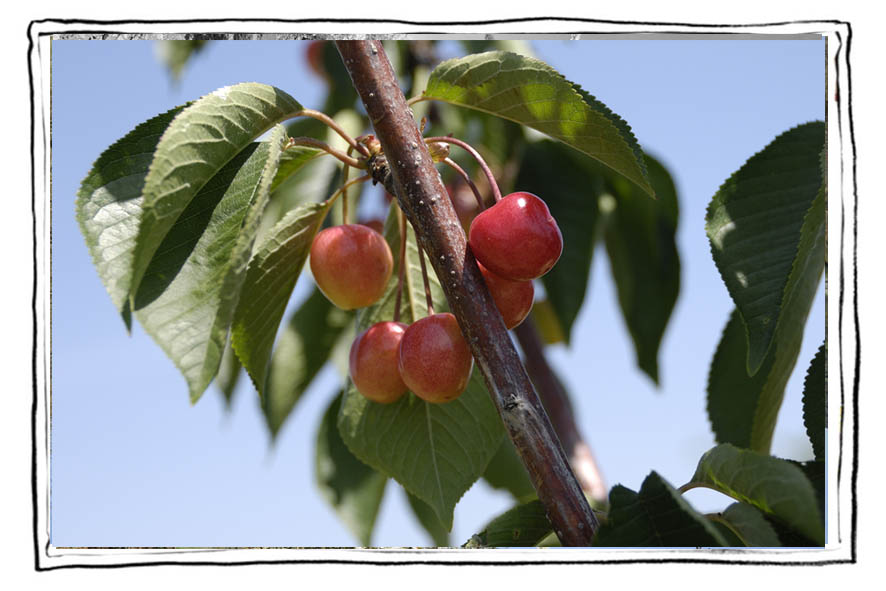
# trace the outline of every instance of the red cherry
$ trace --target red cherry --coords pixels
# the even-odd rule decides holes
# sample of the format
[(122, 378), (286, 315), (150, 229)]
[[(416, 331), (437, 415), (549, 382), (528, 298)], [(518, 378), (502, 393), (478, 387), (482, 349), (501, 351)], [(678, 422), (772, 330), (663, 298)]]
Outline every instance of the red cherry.
[(530, 311), (534, 300), (534, 289), (531, 281), (515, 281), (505, 278), (490, 271), (478, 262), (478, 266), (483, 276), (487, 286), (504, 321), (506, 328), (510, 330), (520, 324), (526, 317)]
[(505, 196), (498, 202), (475, 217), (469, 231), (469, 244), (477, 260), (496, 274), (512, 280), (527, 281), (542, 276), (550, 270), (560, 257), (563, 246), (562, 235), (546, 204), (538, 197), (528, 192), (517, 192)]
[(399, 346), (407, 325), (400, 322), (386, 321), (374, 324), (358, 336), (352, 344), (349, 356), (349, 372), (356, 389), (365, 397), (375, 402), (385, 404), (397, 401), (408, 389), (400, 375), (398, 364)]
[(327, 298), (340, 308), (348, 310), (370, 306), (383, 295), (393, 270), (393, 257), (389, 246), (380, 234), (367, 226), (356, 224), (347, 224), (324, 229), (314, 238), (310, 252), (310, 267), (317, 285)]
[(455, 318), (451, 313), (439, 313), (424, 318), (410, 325), (406, 330), (400, 343), (398, 365), (402, 379), (409, 389), (420, 398), (428, 402), (437, 403), (448, 402), (460, 396), (465, 389), (472, 370), (473, 361), (470, 350), (465, 342)]

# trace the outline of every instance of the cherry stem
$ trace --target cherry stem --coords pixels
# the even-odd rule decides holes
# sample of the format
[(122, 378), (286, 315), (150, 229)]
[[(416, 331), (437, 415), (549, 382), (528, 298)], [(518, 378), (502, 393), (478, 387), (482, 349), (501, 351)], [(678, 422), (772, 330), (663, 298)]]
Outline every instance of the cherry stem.
[(425, 291), (428, 313), (429, 316), (434, 314), (430, 285), (425, 261), (424, 252), (420, 245), (417, 245), (418, 249), (421, 268), (422, 275)]
[(316, 148), (320, 149), (328, 153), (347, 165), (360, 169), (366, 169), (366, 164), (333, 148), (324, 142), (308, 137), (294, 137), (289, 139), (289, 146), (298, 145)]
[(327, 203), (332, 203), (351, 186), (358, 183), (367, 181), (373, 178), (369, 175), (364, 175), (354, 179), (346, 183), (341, 187), (326, 200)]
[[(351, 166), (346, 163), (343, 167), (343, 172), (342, 181), (343, 185), (342, 196), (343, 196), (342, 203), (342, 210), (343, 224), (348, 224), (348, 205), (347, 182)], [(349, 147), (347, 155), (350, 157), (353, 151), (353, 147)]]
[(453, 144), (465, 150), (477, 161), (487, 178), (493, 192), (495, 202), (500, 201), (502, 197), (497, 183), (490, 169), (480, 154), (469, 144), (461, 140), (449, 136), (425, 137), (425, 143), (434, 142), (441, 142)]
[(478, 189), (466, 171), (460, 167), (457, 163), (450, 158), (446, 158), (442, 161), (453, 168), (467, 183), (471, 189), (478, 203), (480, 211), (483, 211), (485, 208), (483, 199)]
[(407, 227), (406, 222), (406, 217), (402, 211), (398, 206), (397, 214), (399, 229), (400, 241), (398, 259), (399, 257), (399, 265), (397, 289), (395, 301), (394, 318), (394, 322), (399, 322), (401, 314), (401, 303), (402, 291), (404, 280), (406, 261)]
[(350, 146), (366, 157), (370, 156), (368, 149), (361, 145), (338, 125), (334, 120), (324, 113), (311, 109), (303, 109), (295, 114), (295, 116), (304, 116), (312, 118), (322, 122), (344, 139)]

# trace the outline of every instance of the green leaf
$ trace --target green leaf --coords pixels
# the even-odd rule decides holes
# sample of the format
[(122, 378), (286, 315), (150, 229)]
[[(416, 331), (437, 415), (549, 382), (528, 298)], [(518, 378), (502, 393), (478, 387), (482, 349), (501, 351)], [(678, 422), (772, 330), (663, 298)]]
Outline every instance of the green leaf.
[[(369, 401), (348, 384), (337, 424), (343, 439), (354, 455), (377, 470), (399, 481), (406, 490), (432, 507), (447, 530), (451, 530), (454, 506), (459, 499), (482, 474), (498, 448), (504, 433), (500, 418), (483, 383), (481, 372), (475, 370), (464, 393), (456, 400), (443, 404), (430, 404), (409, 393), (393, 404), (380, 404)], [(413, 229), (407, 224), (406, 266), (400, 319), (408, 324), (425, 316), (427, 312), (419, 259)], [(357, 312), (357, 333), (377, 322), (393, 318), (399, 262), (395, 266), (386, 292), (375, 305)], [(395, 215), (389, 215), (385, 235), (393, 252), (398, 253), (399, 239)], [(431, 271), (430, 279), (435, 311), (443, 310), (445, 301), (436, 276)]]
[(822, 516), (826, 514), (825, 501), (826, 493), (825, 489), (826, 483), (826, 464), (825, 460), (819, 460), (806, 462), (802, 462), (787, 460), (792, 464), (798, 467), (806, 476), (815, 491), (819, 510)]
[(653, 471), (645, 479), (638, 493), (620, 485), (614, 486), (610, 492), (610, 509), (607, 521), (600, 526), (593, 541), (593, 546), (612, 547), (715, 547), (729, 544), (712, 523), (694, 510), (670, 484)]
[(803, 403), (803, 418), (807, 433), (813, 448), (815, 460), (825, 460), (825, 431), (827, 423), (827, 404), (826, 400), (827, 384), (827, 345), (825, 341), (820, 347), (810, 364), (804, 384)]
[(161, 40), (156, 42), (155, 49), (157, 55), (169, 70), (174, 80), (178, 80), (185, 66), (192, 57), (204, 49), (207, 42), (206, 40), (190, 39), (185, 40)]
[(540, 141), (528, 145), (524, 153), (515, 185), (522, 190), (536, 194), (545, 201), (563, 236), (563, 251), (556, 265), (541, 278), (548, 299), (558, 320), (567, 344), (570, 340), (572, 327), (585, 298), (598, 228), (598, 197), (602, 189), (603, 180), (593, 162), (567, 147), (552, 141)]
[(430, 404), (410, 394), (391, 404), (384, 405), (371, 402), (365, 398), (349, 383), (339, 418), (339, 429), (345, 442), (354, 455), (379, 471), (397, 480), (411, 493), (431, 506), (447, 530), (451, 530), (455, 505), (461, 497), (482, 474), (500, 444), (503, 433), (501, 422), (485, 388), (479, 371), (475, 370), (464, 393), (454, 401), (443, 404)]
[(721, 520), (714, 519), (708, 516), (711, 520), (712, 523), (721, 535), (726, 541), (728, 547), (737, 547), (735, 548), (745, 547), (746, 545), (730, 526)]
[(635, 183), (650, 195), (654, 194), (646, 176), (640, 149), (629, 127), (605, 106), (542, 61), (513, 53), (498, 51), (472, 55), (443, 62), (432, 72), (424, 97), (478, 110), (520, 123), (549, 135), (594, 158)]
[[(748, 377), (745, 364), (747, 345), (743, 322), (737, 309), (733, 309), (722, 335), (711, 364), (708, 379), (707, 411), (717, 443), (730, 443), (742, 448), (755, 448), (752, 444), (752, 435), (757, 408), (771, 373), (772, 359), (767, 363), (752, 377)], [(782, 376), (785, 380), (778, 380), (771, 388), (785, 387), (787, 376)]]
[(813, 487), (801, 469), (787, 461), (750, 450), (742, 450), (730, 444), (721, 444), (703, 455), (690, 482), (685, 488), (705, 486), (721, 492), (737, 500), (750, 504), (813, 540), (820, 545), (824, 545), (824, 524)]
[(294, 407), (318, 373), (328, 360), (333, 349), (353, 319), (353, 314), (335, 307), (318, 289), (313, 289), (310, 295), (291, 316), (286, 326), (279, 336), (271, 358), (269, 370), (261, 405), (267, 425), (274, 438), (277, 434)]
[(275, 191), (286, 181), (293, 175), (299, 171), (315, 159), (326, 154), (326, 152), (322, 150), (301, 146), (292, 146), (285, 150), (281, 158), (278, 170), (271, 185), (271, 193)]
[(800, 349), (806, 322), (824, 266), (824, 257), (826, 246), (826, 192), (820, 191), (806, 215), (802, 228), (797, 255), (788, 279), (773, 342), (756, 374), (749, 377), (746, 364), (747, 340), (744, 325), (738, 311), (734, 311), (725, 329), (710, 368), (708, 387), (708, 413), (718, 443), (728, 443), (762, 452), (768, 452), (787, 382), (794, 368)]
[(777, 547), (781, 545), (780, 541), (776, 533), (759, 509), (746, 503), (737, 502), (730, 505), (719, 517), (739, 538), (745, 546), (754, 547)]
[(509, 437), (504, 437), (496, 453), (483, 473), (483, 477), (489, 485), (496, 489), (508, 491), (517, 501), (524, 501), (528, 498), (537, 495), (525, 467), (518, 455)]
[(198, 193), (164, 239), (147, 269), (133, 303), (134, 312), (146, 331), (174, 362), (187, 381), (192, 402), (197, 401), (217, 373), (240, 292), (261, 215), (268, 198), (268, 188), (275, 173), (285, 133), (282, 127), (277, 126), (269, 140), (242, 151)]
[(678, 203), (675, 186), (667, 170), (658, 161), (646, 156), (649, 177), (658, 199), (650, 200), (633, 185), (618, 177), (610, 178), (609, 186), (615, 194), (615, 207), (608, 212), (604, 237), (621, 309), (633, 341), (639, 367), (658, 384), (658, 353), (661, 341), (679, 293), (681, 267), (676, 242)]
[(230, 410), (232, 406), (233, 398), (239, 379), (242, 374), (242, 367), (229, 342), (224, 350), (218, 373), (216, 377), (216, 384), (224, 397), (226, 409)]
[(406, 492), (408, 502), (416, 518), (430, 536), (435, 547), (446, 547), (450, 546), (450, 538), (448, 529), (444, 526), (435, 512), (428, 504), (414, 496)]
[(142, 213), (142, 187), (160, 138), (171, 122), (187, 105), (173, 109), (142, 123), (103, 152), (82, 182), (76, 200), (76, 217), (97, 271), (114, 305), (120, 312), (128, 329), (131, 328), (131, 312), (128, 299), (136, 237)]
[(169, 125), (158, 144), (143, 189), (143, 210), (132, 263), (131, 283), (128, 287), (130, 297), (134, 297), (150, 262), (161, 243), (176, 221), (207, 182), (232, 159), (276, 123), (292, 117), (303, 107), (285, 92), (270, 86), (254, 83), (244, 83), (219, 89), (188, 106)]
[(315, 474), (317, 483), (321, 493), (347, 527), (355, 536), (362, 546), (370, 546), (372, 534), (388, 479), (354, 457), (343, 443), (335, 424), (342, 398), (341, 394), (337, 394), (323, 415), (316, 437), (316, 453)]
[(720, 187), (709, 205), (706, 218), (706, 229), (711, 245), (714, 260), (744, 322), (748, 340), (747, 363), (748, 373), (753, 376), (763, 364), (788, 299), (788, 278), (795, 268), (800, 273), (803, 269), (796, 264), (803, 256), (802, 246), (805, 217), (823, 186), (821, 162), (825, 133), (823, 122), (812, 122), (794, 128), (780, 135), (762, 151), (752, 157)]
[(306, 204), (288, 213), (275, 227), (257, 250), (249, 262), (239, 304), (235, 312), (232, 330), (232, 345), (260, 395), (264, 396), (271, 352), (278, 328), (293, 289), (308, 256), (313, 239), (319, 230), (330, 206), (330, 202)]
[(480, 533), (474, 535), (463, 547), (468, 548), (501, 547), (534, 547), (539, 545), (546, 537), (552, 533), (553, 528), (540, 501), (536, 499), (526, 503), (517, 505), (495, 518), (486, 525)]

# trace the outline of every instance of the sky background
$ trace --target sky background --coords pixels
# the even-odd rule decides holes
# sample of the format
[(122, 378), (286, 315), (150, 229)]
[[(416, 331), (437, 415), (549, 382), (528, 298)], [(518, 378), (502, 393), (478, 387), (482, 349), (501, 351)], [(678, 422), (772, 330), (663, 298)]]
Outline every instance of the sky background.
[[(318, 421), (340, 379), (332, 367), (325, 369), (288, 419), (272, 448), (252, 384), (242, 379), (230, 413), (213, 385), (193, 407), (180, 373), (136, 323), (129, 336), (95, 271), (74, 217), (74, 200), (79, 184), (101, 151), (144, 120), (228, 84), (253, 81), (279, 86), (307, 107), (321, 108), (322, 88), (304, 62), (304, 42), (214, 42), (195, 58), (175, 85), (148, 41), (55, 41), (52, 48), (52, 269), (51, 544), (60, 546), (352, 546), (356, 542), (314, 486), (314, 441)], [(715, 444), (705, 412), (706, 372), (733, 304), (711, 259), (703, 218), (709, 199), (726, 178), (778, 134), (801, 123), (824, 118), (824, 41), (534, 41), (534, 52), (628, 121), (642, 147), (672, 171), (680, 201), (678, 244), (682, 266), (681, 291), (659, 354), (661, 384), (658, 388), (636, 368), (630, 339), (621, 317), (606, 257), (595, 256), (588, 292), (569, 347), (549, 347), (549, 358), (572, 394), (579, 425), (594, 450), (608, 486), (619, 483), (636, 490), (653, 468), (677, 487), (689, 479), (701, 454)], [(809, 362), (825, 335), (823, 286), (813, 306), (797, 366), (787, 390), (772, 448), (775, 455), (801, 460), (812, 458), (801, 417), (802, 381)], [(376, 546), (424, 546), (431, 541), (414, 519), (399, 484), (389, 482), (372, 541)], [(493, 516), (513, 505), (511, 498), (479, 481), (457, 505), (451, 543), (461, 545)], [(699, 510), (717, 510), (729, 502), (714, 493), (694, 489), (685, 496)], [(293, 300), (304, 298), (309, 281), (300, 281)]]

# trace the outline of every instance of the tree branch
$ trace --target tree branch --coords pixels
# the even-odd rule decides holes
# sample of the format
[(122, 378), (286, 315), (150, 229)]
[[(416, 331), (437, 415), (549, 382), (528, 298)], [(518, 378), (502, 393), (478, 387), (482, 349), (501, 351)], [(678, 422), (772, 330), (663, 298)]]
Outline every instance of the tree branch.
[(536, 388), (558, 436), (569, 457), (570, 463), (584, 492), (598, 503), (605, 503), (607, 499), (607, 490), (599, 469), (589, 446), (584, 440), (577, 426), (572, 406), (562, 384), (550, 366), (544, 352), (544, 345), (531, 315), (513, 330), (524, 353), (526, 370)]
[[(386, 158), (390, 174), (381, 173), (379, 178), (396, 198), (415, 230), (419, 243), (429, 256), (432, 266), (440, 279), (451, 310), (456, 317), (497, 409), (560, 540), (565, 546), (589, 546), (599, 525), (572, 471), (562, 448), (513, 345), (472, 254), (468, 250), (463, 231), (380, 41), (337, 41), (337, 46), (356, 89), (364, 104)], [(370, 173), (377, 172), (371, 162)]]

